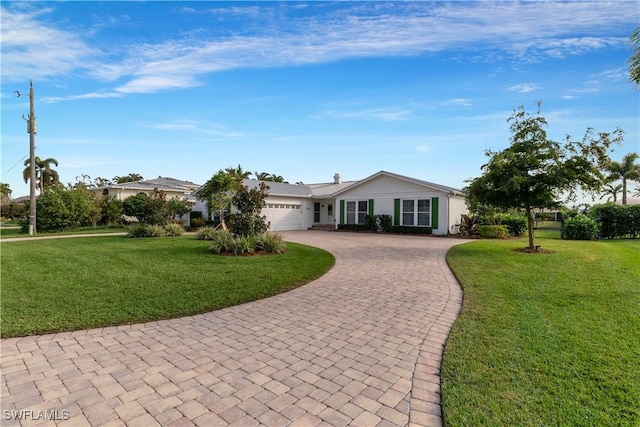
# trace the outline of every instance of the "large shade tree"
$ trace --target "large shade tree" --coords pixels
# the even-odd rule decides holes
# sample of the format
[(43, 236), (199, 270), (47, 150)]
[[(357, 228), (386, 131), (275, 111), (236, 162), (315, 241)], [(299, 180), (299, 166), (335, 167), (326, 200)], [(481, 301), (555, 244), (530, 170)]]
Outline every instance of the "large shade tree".
[(624, 156), (620, 162), (615, 161), (611, 161), (604, 167), (610, 174), (608, 178), (611, 181), (622, 180), (622, 186), (621, 191), (622, 193), (622, 204), (627, 205), (627, 187), (628, 181), (640, 181), (640, 164), (636, 163), (636, 160), (640, 158), (640, 156), (636, 153), (629, 153)]
[(563, 144), (550, 140), (546, 133), (547, 121), (540, 113), (540, 102), (537, 115), (530, 115), (522, 106), (515, 110), (508, 120), (511, 134), (509, 147), (501, 151), (487, 151), (488, 163), (482, 166), (483, 175), (468, 181), (469, 185), (465, 189), (467, 200), (472, 209), (483, 206), (506, 209), (517, 208), (526, 212), (528, 219), (528, 249), (534, 249), (533, 214), (535, 208), (553, 208), (558, 206), (558, 201), (563, 194), (575, 198), (577, 190), (598, 191), (604, 184), (603, 166), (609, 162), (608, 154), (610, 145), (622, 141), (623, 133), (619, 128), (610, 134), (606, 133), (595, 134), (593, 129), (588, 129), (581, 141), (571, 141), (569, 136)]
[[(42, 159), (36, 156), (35, 159), (36, 187), (41, 194), (45, 191), (60, 184), (59, 175), (57, 171), (52, 168), (52, 165), (59, 166), (58, 161), (54, 158), (50, 158)], [(30, 158), (24, 161), (25, 168), (23, 174), (23, 179), (26, 184), (30, 178)]]

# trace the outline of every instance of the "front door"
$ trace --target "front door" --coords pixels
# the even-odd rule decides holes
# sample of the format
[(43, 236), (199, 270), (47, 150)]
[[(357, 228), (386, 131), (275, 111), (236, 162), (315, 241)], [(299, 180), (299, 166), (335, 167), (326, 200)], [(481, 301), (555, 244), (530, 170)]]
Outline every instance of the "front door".
[(333, 204), (332, 203), (328, 203), (327, 206), (327, 223), (329, 224), (333, 224), (334, 222)]
[(314, 205), (314, 223), (319, 223), (320, 221), (320, 208), (321, 206), (319, 202), (315, 202)]

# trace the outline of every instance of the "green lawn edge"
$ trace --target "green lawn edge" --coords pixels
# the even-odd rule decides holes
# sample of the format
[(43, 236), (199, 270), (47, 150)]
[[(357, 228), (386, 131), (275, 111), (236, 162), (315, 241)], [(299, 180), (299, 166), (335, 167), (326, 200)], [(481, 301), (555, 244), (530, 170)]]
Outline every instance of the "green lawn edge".
[(261, 299), (294, 289), (320, 277), (333, 267), (335, 259), (328, 251), (287, 241), (287, 253), (256, 256), (234, 256), (214, 255), (207, 251), (209, 244), (188, 235), (183, 237), (133, 239), (122, 236), (89, 237), (69, 239), (33, 240), (2, 243), (0, 247), (2, 260), (0, 315), (2, 319), (0, 334), (2, 338), (44, 334), (145, 322), (199, 314)]
[(523, 239), (477, 241), (453, 247), (447, 255), (447, 261), (464, 292), (463, 306), (446, 344), (442, 366), (442, 398), (444, 422), (449, 426), (586, 426), (601, 425), (640, 426), (640, 291), (640, 240), (582, 241), (562, 241), (557, 231), (538, 230), (535, 242), (553, 253), (539, 254), (520, 253), (514, 250), (527, 245)]

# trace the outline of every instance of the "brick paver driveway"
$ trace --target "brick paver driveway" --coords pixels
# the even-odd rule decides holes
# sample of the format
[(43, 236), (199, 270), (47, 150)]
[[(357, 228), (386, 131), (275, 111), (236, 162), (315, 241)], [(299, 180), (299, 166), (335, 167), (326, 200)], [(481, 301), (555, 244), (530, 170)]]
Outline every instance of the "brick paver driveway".
[(441, 238), (324, 232), (285, 232), (286, 239), (324, 248), (336, 255), (336, 265), (328, 274), (304, 287), (267, 299), (201, 315), (165, 321), (51, 335), (2, 340), (2, 425), (31, 425), (55, 418), (58, 425), (117, 425), (140, 426), (165, 425), (226, 425), (311, 426), (441, 425), (439, 370), (443, 346), (461, 303), (461, 292), (444, 259), (447, 249), (463, 240)]

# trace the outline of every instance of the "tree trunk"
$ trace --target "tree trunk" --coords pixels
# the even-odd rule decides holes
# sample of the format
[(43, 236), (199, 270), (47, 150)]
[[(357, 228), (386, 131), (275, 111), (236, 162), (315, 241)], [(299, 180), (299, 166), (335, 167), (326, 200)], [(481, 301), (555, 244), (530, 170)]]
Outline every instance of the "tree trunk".
[(532, 212), (530, 207), (526, 208), (528, 227), (528, 236), (529, 244), (528, 248), (533, 250), (534, 248), (534, 244), (533, 223), (533, 219)]
[(627, 183), (625, 178), (623, 176), (622, 183), (622, 205), (627, 205)]

